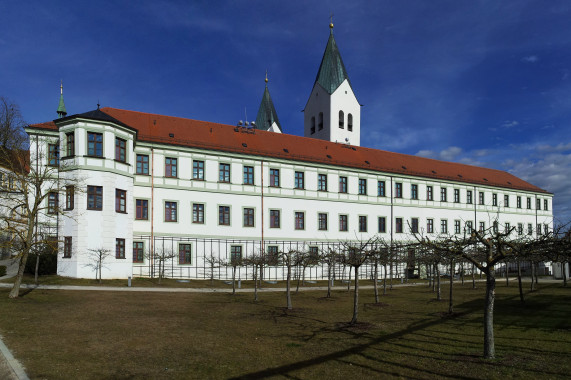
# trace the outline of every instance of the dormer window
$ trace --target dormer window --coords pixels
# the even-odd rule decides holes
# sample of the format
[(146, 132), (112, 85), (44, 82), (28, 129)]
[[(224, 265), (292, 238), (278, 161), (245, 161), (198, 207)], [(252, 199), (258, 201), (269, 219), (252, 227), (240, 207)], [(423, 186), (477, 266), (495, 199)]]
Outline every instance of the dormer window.
[(318, 130), (322, 130), (323, 128), (323, 112), (321, 112), (319, 113)]
[(315, 133), (315, 126), (316, 128), (315, 123), (316, 125), (315, 121), (315, 117), (312, 117), (311, 120), (311, 128), (310, 133), (313, 134)]
[(353, 131), (353, 118), (351, 113), (348, 114), (347, 127), (348, 131)]
[(340, 110), (339, 113), (339, 127), (340, 129), (344, 129), (344, 112)]

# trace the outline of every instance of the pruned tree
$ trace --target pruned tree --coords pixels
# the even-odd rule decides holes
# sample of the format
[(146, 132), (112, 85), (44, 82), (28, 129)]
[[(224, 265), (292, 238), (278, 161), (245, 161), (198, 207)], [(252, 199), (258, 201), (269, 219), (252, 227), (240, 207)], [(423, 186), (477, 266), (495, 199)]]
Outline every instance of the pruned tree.
[(209, 256), (205, 256), (204, 259), (208, 267), (208, 272), (211, 285), (213, 285), (214, 280), (215, 276), (216, 270), (217, 269), (224, 265), (224, 261), (217, 257), (212, 254)]
[(94, 249), (89, 249), (87, 254), (87, 258), (88, 262), (83, 266), (89, 268), (95, 271), (95, 277), (101, 285), (102, 281), (102, 269), (106, 267), (106, 261), (112, 254), (111, 250), (103, 248), (98, 248)]
[(333, 279), (332, 275), (336, 264), (339, 260), (339, 256), (338, 252), (334, 249), (328, 246), (328, 247), (322, 250), (319, 257), (319, 262), (327, 266), (327, 282), (328, 284), (326, 297), (329, 298), (331, 297), (331, 291)]
[(250, 265), (253, 267), (254, 293), (254, 301), (258, 301), (258, 273), (265, 264), (266, 262), (266, 256), (261, 253), (253, 253), (252, 255), (244, 259), (243, 260), (243, 264), (247, 266)]
[(373, 250), (374, 244), (377, 240), (376, 235), (366, 240), (350, 241), (345, 241), (341, 243), (343, 247), (343, 251), (340, 257), (343, 263), (354, 269), (354, 291), (353, 314), (350, 324), (356, 324), (358, 319), (359, 286), (359, 268), (368, 261), (371, 255), (371, 251)]
[(300, 256), (298, 251), (295, 249), (290, 249), (284, 252), (281, 252), (280, 258), (281, 260), (281, 264), (287, 268), (286, 283), (286, 306), (288, 310), (292, 310), (291, 289), (291, 276), (292, 268), (298, 265), (296, 261)]
[[(79, 190), (77, 177), (67, 171), (73, 167), (59, 163), (59, 141), (57, 137), (43, 137), (30, 133), (30, 138), (34, 143), (35, 149), (30, 153), (27, 137), (22, 129), (25, 124), (17, 106), (4, 98), (0, 99), (0, 229), (5, 236), (10, 236), (10, 240), (4, 243), (16, 255), (18, 262), (18, 271), (12, 288), (9, 294), (9, 298), (17, 298), (25, 269), (30, 253), (39, 251), (53, 237), (39, 229), (41, 225), (49, 226), (51, 221), (61, 216), (68, 217), (59, 203), (59, 195), (63, 193), (66, 187)], [(54, 148), (50, 152), (47, 144)]]
[(236, 291), (236, 274), (237, 268), (243, 266), (244, 262), (241, 254), (231, 254), (229, 261), (226, 262), (222, 261), (221, 262), (222, 265), (228, 266), (232, 268), (232, 294), (235, 295)]
[(162, 281), (165, 277), (165, 270), (167, 263), (171, 261), (178, 256), (177, 252), (163, 246), (161, 249), (151, 252), (147, 255), (151, 260), (154, 266), (158, 266), (157, 274), (158, 272), (158, 284), (161, 285)]

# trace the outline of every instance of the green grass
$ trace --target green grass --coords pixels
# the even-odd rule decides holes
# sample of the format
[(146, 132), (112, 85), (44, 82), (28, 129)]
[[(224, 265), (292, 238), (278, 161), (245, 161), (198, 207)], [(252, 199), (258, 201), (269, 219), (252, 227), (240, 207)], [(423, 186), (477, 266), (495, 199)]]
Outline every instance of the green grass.
[(115, 378), (255, 378), (276, 377), (345, 379), (350, 378), (453, 378), (476, 379), (501, 378), (568, 378), (571, 346), (571, 290), (556, 284), (541, 284), (538, 291), (526, 294), (526, 305), (520, 305), (516, 286), (497, 288), (495, 323), (497, 360), (482, 360), (482, 327), (483, 283), (475, 291), (467, 284), (455, 288), (455, 315), (447, 316), (448, 301), (438, 302), (426, 286), (395, 288), (375, 306), (371, 290), (361, 292), (360, 323), (356, 326), (347, 326), (352, 314), (352, 293), (336, 290), (333, 299), (325, 299), (322, 291), (303, 292), (293, 296), (294, 311), (286, 311), (284, 293), (261, 293), (259, 302), (253, 303), (253, 294), (140, 293), (33, 290), (16, 300), (7, 299), (9, 289), (0, 289), (0, 333), (16, 357), (21, 360), (31, 378)]

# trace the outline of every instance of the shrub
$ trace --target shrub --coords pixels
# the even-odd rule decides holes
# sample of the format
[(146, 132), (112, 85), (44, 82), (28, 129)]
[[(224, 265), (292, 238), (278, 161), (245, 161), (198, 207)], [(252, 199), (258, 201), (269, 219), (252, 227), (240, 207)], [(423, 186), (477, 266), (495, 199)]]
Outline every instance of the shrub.
[[(40, 260), (38, 270), (38, 275), (42, 275), (57, 274), (57, 250), (50, 245), (46, 244), (40, 252)], [(37, 254), (30, 254), (26, 263), (25, 273), (31, 274), (35, 274), (35, 267), (37, 258)]]
[(6, 274), (7, 267), (5, 266), (0, 266), (0, 277), (5, 276), (3, 275), (7, 275)]

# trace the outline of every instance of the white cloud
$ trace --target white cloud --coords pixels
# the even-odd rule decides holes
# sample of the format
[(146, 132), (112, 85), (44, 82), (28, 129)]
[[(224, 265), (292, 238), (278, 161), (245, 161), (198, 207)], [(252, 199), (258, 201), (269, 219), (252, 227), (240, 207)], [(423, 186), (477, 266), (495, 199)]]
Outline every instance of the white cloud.
[(566, 144), (562, 143), (558, 144), (559, 145), (554, 146), (547, 144), (542, 144), (537, 146), (537, 151), (540, 152), (550, 153), (555, 152), (560, 152), (571, 151), (571, 142)]
[(525, 62), (530, 63), (534, 63), (538, 61), (539, 60), (538, 56), (534, 55), (529, 55), (531, 56), (526, 56), (522, 58), (522, 61)]
[(414, 155), (422, 157), (437, 159), (447, 161), (454, 161), (462, 152), (461, 147), (451, 146), (439, 152), (435, 152), (431, 150), (421, 150)]
[(501, 125), (501, 127), (508, 129), (516, 126), (519, 125), (519, 122), (515, 120), (509, 121), (511, 120), (505, 120)]

